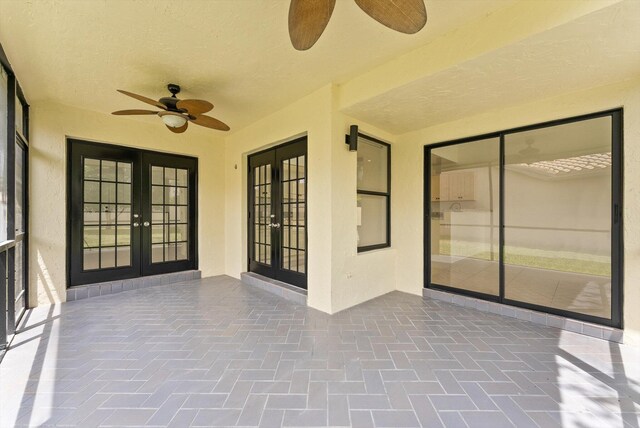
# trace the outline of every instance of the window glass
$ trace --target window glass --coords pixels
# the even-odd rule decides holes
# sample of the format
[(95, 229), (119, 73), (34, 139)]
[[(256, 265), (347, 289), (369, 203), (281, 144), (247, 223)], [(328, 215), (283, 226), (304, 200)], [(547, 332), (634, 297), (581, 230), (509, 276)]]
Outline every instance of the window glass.
[(389, 218), (388, 218), (390, 199), (389, 166), (390, 146), (374, 139), (359, 135), (358, 139), (357, 160), (357, 221), (358, 247), (359, 251), (385, 247), (390, 245), (388, 237)]
[(388, 191), (387, 169), (388, 163), (388, 146), (363, 138), (359, 138), (357, 156), (358, 156), (357, 171), (357, 186), (358, 190), (362, 190), (384, 192)]
[(8, 201), (7, 192), (7, 171), (6, 167), (7, 151), (7, 143), (8, 113), (8, 76), (4, 70), (0, 65), (0, 159), (2, 160), (0, 163), (0, 242), (7, 240), (7, 205)]
[(16, 129), (20, 134), (24, 135), (24, 118), (23, 107), (21, 101), (16, 95), (15, 100), (15, 123)]

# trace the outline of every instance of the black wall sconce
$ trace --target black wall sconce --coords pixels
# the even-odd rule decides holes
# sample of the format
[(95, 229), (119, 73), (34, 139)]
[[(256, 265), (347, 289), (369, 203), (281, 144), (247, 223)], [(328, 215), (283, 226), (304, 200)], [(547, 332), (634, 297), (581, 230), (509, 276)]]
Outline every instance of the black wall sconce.
[(349, 134), (345, 136), (345, 142), (349, 147), (349, 151), (357, 151), (358, 130), (358, 126), (356, 125), (351, 125), (350, 128), (350, 132)]

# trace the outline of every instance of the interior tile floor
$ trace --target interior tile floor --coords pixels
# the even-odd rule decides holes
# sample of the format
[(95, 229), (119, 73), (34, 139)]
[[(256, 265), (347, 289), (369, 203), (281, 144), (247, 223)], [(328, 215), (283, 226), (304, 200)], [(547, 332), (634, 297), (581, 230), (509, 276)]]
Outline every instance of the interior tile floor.
[(0, 366), (0, 426), (173, 426), (217, 426), (492, 427), (638, 427), (640, 406), (640, 355), (638, 349), (398, 292), (391, 293), (331, 316), (281, 299), (224, 276), (160, 286), (35, 309), (28, 316)]

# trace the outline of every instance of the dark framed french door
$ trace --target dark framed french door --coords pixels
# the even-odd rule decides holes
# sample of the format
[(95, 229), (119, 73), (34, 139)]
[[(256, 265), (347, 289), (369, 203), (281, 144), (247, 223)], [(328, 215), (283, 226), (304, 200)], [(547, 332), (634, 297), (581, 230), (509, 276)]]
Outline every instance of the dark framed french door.
[(248, 160), (248, 270), (302, 288), (306, 288), (307, 256), (307, 233), (306, 210), (307, 196), (306, 165), (307, 139), (304, 137), (277, 147), (251, 155)]
[(68, 282), (71, 286), (193, 269), (197, 268), (197, 159), (188, 157), (133, 149), (119, 146), (68, 139)]
[(618, 109), (425, 146), (425, 198), (424, 249), (425, 287), (444, 290), (488, 300), (614, 327), (622, 328), (623, 258), (622, 193), (623, 171), (622, 110)]

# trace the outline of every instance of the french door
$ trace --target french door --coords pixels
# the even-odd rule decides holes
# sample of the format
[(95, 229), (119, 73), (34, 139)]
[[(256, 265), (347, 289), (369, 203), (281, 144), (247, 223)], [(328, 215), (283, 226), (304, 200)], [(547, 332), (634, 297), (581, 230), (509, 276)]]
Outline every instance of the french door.
[(306, 199), (306, 137), (253, 155), (249, 157), (248, 200), (249, 211), (248, 216), (248, 239), (249, 271), (253, 272), (306, 289), (307, 248)]
[(68, 144), (69, 163), (68, 234), (68, 259), (69, 285), (77, 285), (194, 269), (197, 265), (196, 240), (197, 160), (192, 158), (69, 139)]

